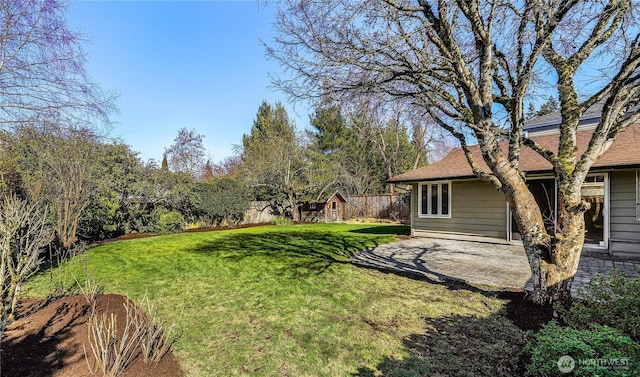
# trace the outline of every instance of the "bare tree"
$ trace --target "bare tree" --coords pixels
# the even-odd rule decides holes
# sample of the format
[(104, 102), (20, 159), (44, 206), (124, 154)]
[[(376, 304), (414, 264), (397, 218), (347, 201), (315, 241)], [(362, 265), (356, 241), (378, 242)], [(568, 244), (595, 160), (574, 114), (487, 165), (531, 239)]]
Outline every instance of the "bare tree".
[(197, 133), (196, 129), (188, 130), (183, 127), (179, 131), (172, 145), (166, 150), (165, 154), (168, 159), (168, 166), (172, 171), (184, 173), (194, 178), (200, 178), (205, 164), (204, 160), (206, 153), (203, 143), (204, 136)]
[(30, 198), (48, 203), (52, 210), (58, 245), (67, 249), (78, 240), (77, 230), (80, 222), (90, 201), (91, 188), (89, 184), (100, 138), (88, 129), (71, 129), (48, 125), (37, 128), (29, 127), (20, 127), (13, 133), (4, 133), (3, 138), (3, 152), (11, 156), (23, 174), (24, 186)]
[(2, 311), (0, 315), (0, 340), (8, 322), (12, 320), (14, 311), (21, 288), (31, 276), (35, 273), (40, 262), (40, 254), (47, 245), (53, 240), (54, 234), (53, 230), (49, 225), (45, 211), (37, 204), (30, 203), (13, 195), (4, 198), (0, 212), (0, 290)]
[(242, 166), (242, 160), (241, 156), (237, 155), (233, 155), (225, 158), (217, 164), (213, 165), (214, 174), (215, 176), (226, 177), (236, 179), (239, 177)]
[(68, 249), (78, 241), (78, 226), (90, 202), (90, 189), (88, 185), (92, 167), (98, 144), (92, 133), (87, 130), (79, 130), (66, 135), (42, 135), (47, 139), (43, 140), (43, 161), (47, 169), (45, 173), (45, 185), (54, 210), (55, 226), (59, 243), (63, 248)]
[[(630, 0), (577, 1), (404, 0), (377, 0), (365, 1), (336, 0), (332, 1), (295, 1), (280, 11), (276, 23), (279, 36), (267, 53), (288, 69), (292, 76), (275, 80), (276, 85), (296, 98), (318, 98), (327, 95), (348, 100), (374, 96), (387, 101), (403, 101), (430, 114), (436, 122), (458, 140), (475, 175), (492, 184), (507, 198), (521, 233), (534, 280), (533, 299), (538, 303), (571, 301), (570, 289), (584, 241), (584, 213), (590, 205), (581, 199), (581, 186), (591, 166), (629, 125), (640, 120), (640, 112), (630, 112), (640, 102), (640, 34), (638, 30), (638, 3)], [(558, 184), (558, 232), (547, 233), (540, 209), (525, 182), (524, 174), (519, 168), (520, 151), (526, 144), (551, 164)], [(561, 117), (557, 150), (546, 149), (523, 136), (525, 99), (540, 89), (557, 92)], [(597, 103), (602, 104), (602, 116), (584, 153), (577, 154), (576, 135), (581, 114)], [(479, 143), (483, 159), (490, 171), (484, 171), (472, 155), (468, 144)], [(500, 149), (500, 140), (507, 140), (508, 150)]]
[[(374, 147), (384, 167), (384, 181), (396, 175), (427, 164), (427, 152), (430, 146), (428, 142), (428, 132), (425, 126), (421, 123), (420, 118), (424, 118), (415, 113), (412, 108), (401, 102), (381, 103), (373, 98), (369, 98), (364, 101), (360, 101), (354, 108), (349, 111), (350, 124), (357, 130), (359, 134), (367, 138)], [(411, 140), (409, 134), (411, 125), (411, 134), (418, 137)], [(391, 185), (390, 189), (393, 192), (395, 186)]]
[(94, 125), (95, 121), (108, 123), (108, 115), (113, 109), (114, 94), (105, 93), (90, 79), (85, 70), (86, 59), (82, 46), (83, 41), (79, 34), (69, 29), (65, 19), (66, 5), (63, 1), (33, 0), (16, 1), (12, 0), (0, 0), (0, 94), (0, 125), (10, 125), (46, 122), (54, 118), (64, 121), (60, 124), (73, 124)]

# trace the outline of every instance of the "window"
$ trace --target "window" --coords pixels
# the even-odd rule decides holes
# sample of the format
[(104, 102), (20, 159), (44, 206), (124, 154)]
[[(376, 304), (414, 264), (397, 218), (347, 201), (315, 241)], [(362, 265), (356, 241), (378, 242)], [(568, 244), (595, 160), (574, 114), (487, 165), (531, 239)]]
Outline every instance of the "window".
[(316, 203), (314, 202), (315, 203), (310, 203), (309, 206), (311, 210), (315, 210), (316, 208)]
[(436, 182), (422, 183), (418, 184), (418, 192), (419, 214), (420, 217), (437, 217), (450, 218), (451, 196), (451, 184), (448, 180), (444, 182)]
[(332, 202), (332, 210), (337, 210), (337, 202), (333, 201), (335, 202)]
[(636, 173), (636, 218), (639, 222), (640, 220), (640, 170), (637, 170)]

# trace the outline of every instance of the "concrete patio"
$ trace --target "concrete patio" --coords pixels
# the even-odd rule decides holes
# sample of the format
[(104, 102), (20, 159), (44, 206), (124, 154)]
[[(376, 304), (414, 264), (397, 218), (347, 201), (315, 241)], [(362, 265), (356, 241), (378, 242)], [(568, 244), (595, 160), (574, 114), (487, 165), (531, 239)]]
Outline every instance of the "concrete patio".
[[(378, 246), (373, 249), (360, 252), (353, 257), (354, 262), (371, 267), (424, 277), (436, 282), (460, 281), (479, 288), (491, 288), (501, 290), (532, 290), (532, 285), (529, 265), (522, 246), (428, 238), (412, 238)], [(575, 297), (578, 288), (598, 273), (605, 273), (614, 268), (624, 272), (627, 278), (640, 278), (640, 260), (618, 259), (606, 255), (596, 257), (585, 253), (581, 258), (579, 268), (574, 280), (572, 292)]]

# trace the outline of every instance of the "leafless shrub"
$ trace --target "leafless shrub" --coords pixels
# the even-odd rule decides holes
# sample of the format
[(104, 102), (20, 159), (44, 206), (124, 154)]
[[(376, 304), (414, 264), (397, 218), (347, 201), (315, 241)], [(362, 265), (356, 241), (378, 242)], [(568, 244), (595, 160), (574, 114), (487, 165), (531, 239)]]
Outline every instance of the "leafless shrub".
[(41, 251), (53, 240), (54, 233), (47, 220), (45, 212), (38, 204), (30, 203), (15, 196), (9, 196), (4, 199), (0, 213), (0, 251), (1, 255), (0, 268), (0, 275), (2, 275), (2, 299), (3, 319), (10, 319), (16, 304), (22, 285), (36, 272), (37, 268), (42, 261), (39, 256)]
[(23, 285), (36, 271), (41, 262), (40, 253), (53, 240), (54, 232), (47, 219), (46, 210), (42, 209), (37, 203), (31, 203), (14, 195), (4, 197), (0, 210), (0, 303), (1, 307), (0, 322), (0, 340), (8, 322), (12, 320), (13, 315), (20, 291)]
[(142, 336), (145, 332), (139, 310), (135, 303), (128, 300), (124, 303), (125, 313), (125, 323), (122, 332), (118, 332), (117, 319), (114, 313), (98, 315), (95, 310), (91, 313), (88, 323), (88, 340), (91, 351), (95, 359), (93, 367), (91, 364), (85, 347), (85, 359), (90, 370), (93, 374), (100, 373), (104, 376), (113, 377), (124, 374), (136, 355), (141, 341)]
[(96, 283), (96, 281), (88, 277), (87, 277), (82, 285), (76, 278), (75, 280), (78, 287), (81, 293), (85, 298), (90, 307), (91, 313), (94, 313), (98, 297), (100, 297), (103, 293), (103, 287)]
[(95, 301), (100, 293), (99, 285), (88, 279), (86, 284), (81, 289), (91, 307), (91, 315), (88, 323), (89, 331), (88, 340), (90, 348), (95, 360), (92, 366), (85, 346), (84, 350), (86, 363), (93, 374), (100, 373), (104, 376), (118, 376), (124, 374), (137, 354), (141, 351), (144, 362), (159, 363), (168, 352), (181, 335), (176, 323), (168, 324), (158, 318), (158, 305), (151, 303), (146, 294), (141, 301), (148, 311), (148, 315), (142, 307), (129, 300), (124, 304), (125, 312), (125, 324), (121, 334), (118, 330), (116, 315), (106, 313), (99, 316), (96, 312), (96, 306)]
[(169, 351), (175, 342), (178, 340), (182, 333), (177, 327), (175, 322), (168, 324), (164, 321), (159, 320), (158, 315), (159, 305), (151, 303), (146, 295), (141, 302), (147, 307), (148, 322), (147, 320), (146, 330), (141, 342), (142, 353), (145, 363), (150, 362), (159, 363), (162, 359)]

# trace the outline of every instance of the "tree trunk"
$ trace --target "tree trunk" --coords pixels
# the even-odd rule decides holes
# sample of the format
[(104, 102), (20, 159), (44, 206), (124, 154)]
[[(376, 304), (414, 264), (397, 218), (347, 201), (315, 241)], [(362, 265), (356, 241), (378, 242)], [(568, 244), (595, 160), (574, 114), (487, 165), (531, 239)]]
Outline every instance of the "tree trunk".
[[(533, 286), (532, 301), (542, 305), (558, 302), (564, 305), (571, 305), (571, 287), (578, 265), (584, 241), (584, 212), (588, 206), (579, 199), (579, 193), (563, 196), (561, 192), (558, 199), (559, 206), (557, 218), (550, 218), (553, 222), (551, 229), (546, 229), (538, 204), (523, 182), (514, 188), (513, 193), (508, 196), (514, 217), (523, 236), (523, 243), (532, 273)], [(571, 201), (576, 204), (570, 205)]]
[(299, 221), (300, 217), (297, 215), (299, 215), (298, 208), (298, 204), (295, 193), (292, 189), (289, 189), (287, 193), (287, 197), (291, 210), (292, 216), (292, 220), (295, 222)]

